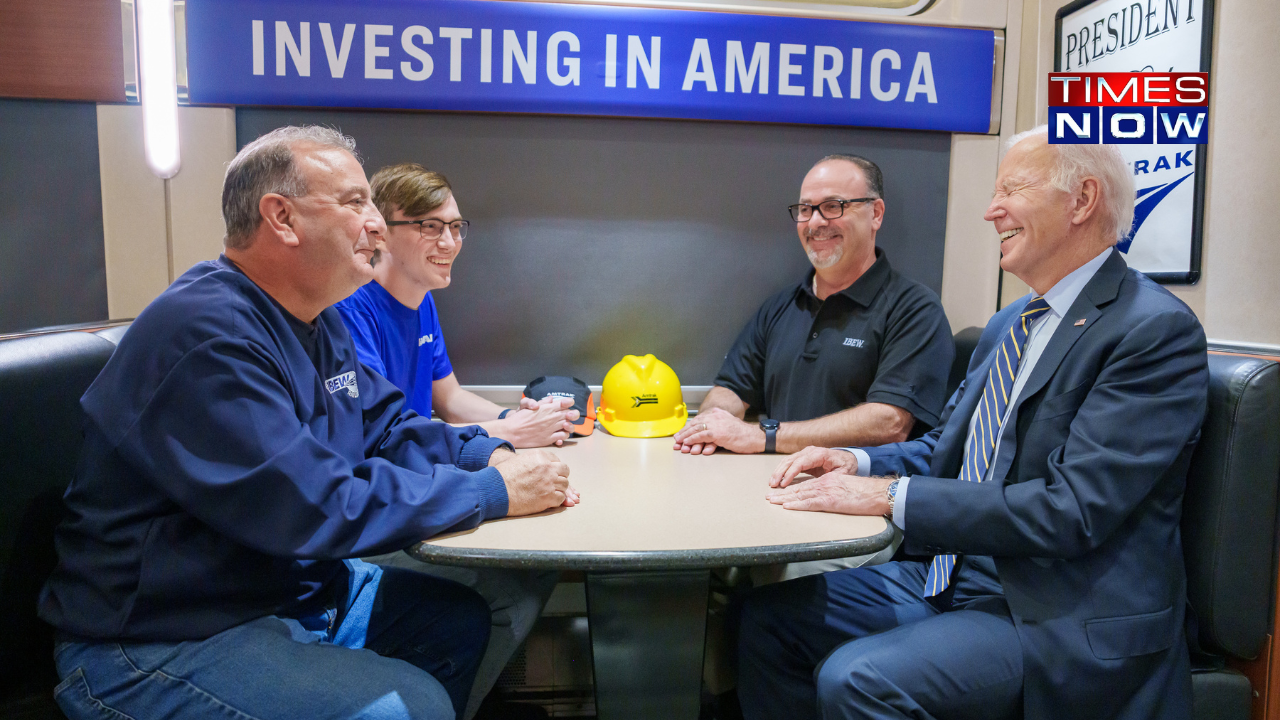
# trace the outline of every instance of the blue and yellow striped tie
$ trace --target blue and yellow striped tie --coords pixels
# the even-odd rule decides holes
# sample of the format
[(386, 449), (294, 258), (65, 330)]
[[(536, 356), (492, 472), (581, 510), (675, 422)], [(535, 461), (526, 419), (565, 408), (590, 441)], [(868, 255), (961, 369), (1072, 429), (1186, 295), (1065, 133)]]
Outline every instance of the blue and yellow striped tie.
[[(976, 412), (978, 417), (967, 440), (960, 480), (981, 483), (992, 460), (992, 454), (1006, 414), (1007, 407), (1031, 326), (1038, 317), (1051, 309), (1043, 297), (1034, 297), (1021, 314), (1020, 321), (1014, 323), (998, 349)], [(948, 587), (957, 556), (952, 554), (934, 556), (925, 584), (925, 598), (937, 595)]]

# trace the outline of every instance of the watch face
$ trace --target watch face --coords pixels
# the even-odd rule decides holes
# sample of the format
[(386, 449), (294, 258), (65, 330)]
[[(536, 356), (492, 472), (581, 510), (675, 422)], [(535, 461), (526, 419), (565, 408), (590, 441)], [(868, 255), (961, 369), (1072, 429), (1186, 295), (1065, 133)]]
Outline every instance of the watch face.
[(778, 420), (768, 419), (760, 422), (760, 425), (762, 428), (767, 430), (772, 429), (776, 430), (780, 424)]

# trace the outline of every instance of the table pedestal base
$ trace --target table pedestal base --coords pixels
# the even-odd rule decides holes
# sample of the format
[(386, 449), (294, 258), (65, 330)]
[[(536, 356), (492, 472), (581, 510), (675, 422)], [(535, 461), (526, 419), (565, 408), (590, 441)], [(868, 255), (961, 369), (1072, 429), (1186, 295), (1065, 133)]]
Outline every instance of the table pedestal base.
[(696, 720), (700, 707), (700, 694), (710, 574), (708, 570), (652, 572), (589, 572), (586, 584), (598, 717), (604, 720), (627, 718), (665, 720)]

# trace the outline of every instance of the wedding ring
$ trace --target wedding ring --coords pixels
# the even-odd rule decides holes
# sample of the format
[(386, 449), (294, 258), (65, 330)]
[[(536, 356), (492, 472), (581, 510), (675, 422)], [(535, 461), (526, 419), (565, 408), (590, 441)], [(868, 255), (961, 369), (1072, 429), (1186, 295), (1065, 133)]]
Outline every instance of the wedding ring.
[(707, 430), (707, 426), (706, 423), (702, 423), (701, 426), (701, 431), (705, 431)]

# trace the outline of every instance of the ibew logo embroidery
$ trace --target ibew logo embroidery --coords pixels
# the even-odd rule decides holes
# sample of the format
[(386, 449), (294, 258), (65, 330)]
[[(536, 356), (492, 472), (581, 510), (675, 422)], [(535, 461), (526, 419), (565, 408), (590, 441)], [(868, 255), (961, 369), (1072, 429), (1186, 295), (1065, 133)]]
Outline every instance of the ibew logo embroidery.
[(860, 348), (864, 347), (864, 339), (845, 338), (842, 346), (856, 347)]
[(421, 337), (418, 342), (419, 346), (421, 346), (427, 343), (433, 342), (433, 334), (429, 334)]
[(327, 390), (331, 395), (337, 391), (345, 388), (349, 396), (353, 398), (359, 398), (359, 393), (356, 378), (356, 373), (352, 370), (329, 379), (324, 383)]
[(645, 395), (632, 396), (633, 402), (634, 400), (633, 408), (637, 408), (643, 405), (656, 404), (658, 403), (658, 398), (656, 394), (643, 394)]

